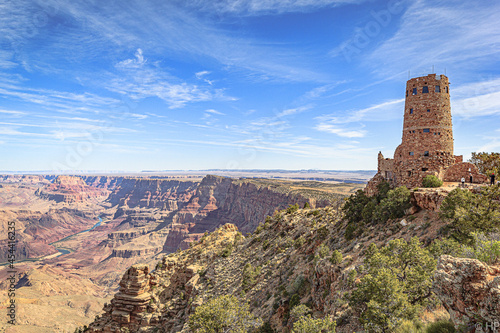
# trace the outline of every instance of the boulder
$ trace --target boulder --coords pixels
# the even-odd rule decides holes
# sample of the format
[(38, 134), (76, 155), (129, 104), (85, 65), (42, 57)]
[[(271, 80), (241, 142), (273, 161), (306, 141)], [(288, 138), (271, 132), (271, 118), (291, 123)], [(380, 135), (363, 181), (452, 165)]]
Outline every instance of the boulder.
[(437, 296), (441, 301), (449, 313), (452, 320), (456, 327), (463, 326), (467, 327), (471, 329), (480, 325), (484, 325), (481, 330), (488, 333), (488, 326), (492, 327), (500, 321), (500, 266), (496, 265), (488, 265), (476, 259), (462, 258), (456, 258), (446, 255), (444, 255), (439, 258), (435, 275), (433, 289)]

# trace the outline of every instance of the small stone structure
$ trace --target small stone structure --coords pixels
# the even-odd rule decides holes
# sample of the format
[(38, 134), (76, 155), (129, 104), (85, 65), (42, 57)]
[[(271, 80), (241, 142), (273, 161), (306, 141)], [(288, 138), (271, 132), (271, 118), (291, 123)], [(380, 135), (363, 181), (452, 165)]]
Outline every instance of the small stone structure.
[(471, 175), (473, 183), (484, 183), (488, 178), (484, 175), (480, 174), (476, 166), (463, 160), (463, 156), (454, 156), (453, 151), (453, 141), (452, 124), (448, 78), (443, 75), (430, 74), (422, 77), (413, 78), (407, 81), (402, 139), (402, 143), (396, 148), (393, 159), (385, 158), (380, 151), (378, 157), (378, 172), (368, 183), (366, 191), (369, 195), (376, 193), (376, 186), (382, 181), (388, 181), (394, 186), (421, 187), (424, 176), (435, 175), (441, 180), (459, 182), (463, 176), (469, 183)]

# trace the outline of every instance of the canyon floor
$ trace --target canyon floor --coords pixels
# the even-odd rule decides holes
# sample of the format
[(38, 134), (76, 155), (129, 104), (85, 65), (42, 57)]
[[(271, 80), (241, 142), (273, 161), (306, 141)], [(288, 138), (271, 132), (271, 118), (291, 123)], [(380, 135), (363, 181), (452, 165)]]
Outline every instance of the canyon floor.
[[(256, 173), (251, 174), (252, 178), (232, 178), (217, 176), (180, 175), (116, 176), (64, 176), (8, 175), (0, 176), (0, 244), (5, 250), (0, 257), (0, 301), (4, 310), (9, 303), (8, 290), (11, 271), (15, 271), (16, 326), (7, 325), (7, 316), (1, 315), (0, 331), (13, 332), (73, 332), (76, 327), (89, 324), (98, 315), (102, 313), (103, 305), (112, 298), (125, 271), (134, 264), (145, 264), (152, 268), (164, 255), (189, 248), (189, 244), (202, 238), (206, 231), (210, 232), (227, 223), (231, 223), (244, 233), (252, 232), (269, 214), (297, 203), (302, 207), (307, 202), (312, 208), (338, 205), (342, 198), (365, 186), (363, 173), (334, 174), (336, 181), (320, 182), (309, 179), (322, 178), (310, 172), (294, 179), (288, 174), (279, 173), (286, 179), (254, 178)], [(8, 267), (8, 224), (16, 224), (16, 260), (13, 270)]]

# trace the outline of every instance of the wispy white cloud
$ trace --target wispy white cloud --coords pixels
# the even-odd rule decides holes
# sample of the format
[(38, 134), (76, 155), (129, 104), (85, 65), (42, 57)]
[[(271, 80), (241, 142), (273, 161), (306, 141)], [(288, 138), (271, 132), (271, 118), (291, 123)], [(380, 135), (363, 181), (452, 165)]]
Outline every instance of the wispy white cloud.
[[(198, 15), (192, 15), (196, 12), (184, 2), (143, 2), (125, 1), (121, 4), (108, 2), (99, 6), (99, 11), (84, 2), (66, 1), (61, 10), (78, 22), (87, 22), (86, 29), (91, 30), (99, 40), (93, 39), (93, 45), (81, 51), (85, 53), (93, 52), (88, 56), (98, 57), (102, 55), (95, 52), (95, 44), (101, 49), (107, 48), (110, 43), (122, 49), (129, 49), (138, 45), (144, 45), (144, 40), (154, 47), (141, 47), (145, 54), (153, 48), (157, 57), (163, 57), (166, 52), (184, 57), (203, 57), (216, 60), (228, 70), (236, 71), (241, 75), (261, 80), (314, 81), (324, 82), (329, 79), (327, 75), (307, 66), (306, 55), (282, 44), (267, 42), (236, 34), (232, 31), (225, 30), (216, 25), (214, 21), (200, 19)], [(64, 39), (56, 41), (58, 49), (69, 49), (73, 46), (85, 45), (89, 41), (74, 35), (63, 35)], [(321, 0), (315, 8), (341, 2)], [(140, 58), (128, 60), (120, 65), (135, 65)], [(277, 2), (267, 7), (285, 8), (286, 4)], [(197, 76), (207, 80), (208, 71), (200, 71)], [(301, 8), (310, 8), (314, 1), (308, 1)], [(298, 3), (290, 4), (289, 8), (295, 7)], [(194, 4), (198, 11), (201, 6)]]
[(13, 116), (21, 116), (26, 115), (26, 112), (10, 110), (0, 109), (0, 113), (1, 113)]
[(200, 86), (185, 82), (173, 76), (165, 70), (161, 68), (158, 63), (150, 64), (140, 48), (135, 54), (135, 59), (129, 59), (119, 62), (115, 67), (120, 70), (119, 75), (113, 75), (110, 80), (103, 83), (106, 89), (128, 96), (133, 99), (143, 99), (149, 97), (156, 97), (163, 100), (172, 108), (179, 108), (184, 106), (188, 103), (204, 101), (223, 100), (227, 101), (236, 100), (236, 98), (224, 95), (224, 89), (214, 89), (211, 85), (207, 86)]
[(469, 68), (483, 66), (485, 61), (489, 62), (500, 54), (500, 44), (496, 42), (500, 39), (500, 27), (498, 23), (497, 14), (500, 10), (500, 3), (495, 1), (487, 1), (484, 6), (476, 3), (456, 0), (447, 1), (425, 0), (420, 0), (412, 2), (401, 19), (399, 28), (394, 36), (385, 41), (370, 54), (365, 55), (366, 64), (382, 75), (386, 76), (388, 72), (398, 72), (406, 70), (420, 70), (425, 67), (429, 71), (432, 65), (436, 65), (436, 68), (444, 68), (451, 65), (458, 67), (465, 65)]
[(5, 69), (9, 69), (18, 66), (18, 64), (17, 63), (12, 61), (12, 53), (0, 50), (0, 68)]
[(142, 120), (143, 119), (149, 118), (148, 117), (148, 115), (144, 114), (140, 114), (132, 113), (128, 115), (130, 115), (130, 117), (131, 117)]
[(500, 78), (496, 78), (467, 84), (455, 88), (451, 91), (452, 95), (451, 102), (453, 115), (467, 118), (481, 116), (500, 114)]
[(358, 138), (363, 137), (367, 134), (366, 130), (359, 130), (340, 128), (338, 125), (330, 123), (321, 123), (316, 125), (315, 129), (319, 131), (335, 134), (341, 137), (352, 138)]
[(201, 71), (196, 73), (195, 74), (196, 78), (200, 80), (202, 80), (210, 85), (213, 85), (215, 81), (214, 80), (210, 80), (205, 77), (211, 73), (210, 71)]
[(138, 48), (135, 54), (135, 59), (127, 59), (119, 62), (114, 66), (120, 69), (140, 68), (144, 66), (145, 65), (147, 60), (144, 58), (142, 49)]
[(357, 4), (367, 1), (365, 0), (280, 0), (229, 0), (215, 1), (191, 0), (186, 3), (192, 6), (196, 6), (210, 12), (226, 13), (241, 15), (248, 15), (277, 14), (293, 12), (306, 12), (318, 9), (317, 8), (338, 6), (348, 4)]
[(205, 110), (205, 112), (217, 115), (225, 115), (225, 114), (221, 112), (214, 109), (209, 109)]
[[(361, 129), (365, 126), (361, 122), (372, 121), (384, 121), (396, 117), (401, 114), (404, 104), (404, 99), (397, 99), (384, 102), (365, 108), (357, 110), (352, 110), (344, 112), (344, 114), (336, 113), (320, 116), (315, 118), (319, 123), (314, 128), (319, 131), (335, 134), (341, 137), (351, 138), (364, 137), (368, 131)], [(353, 125), (355, 123), (358, 125)]]
[(296, 114), (304, 112), (311, 109), (313, 107), (310, 105), (306, 105), (308, 106), (303, 106), (301, 107), (288, 109), (284, 110), (275, 117), (280, 118)]
[(67, 113), (74, 113), (91, 112), (96, 110), (108, 109), (111, 107), (116, 107), (121, 104), (121, 101), (110, 97), (105, 97), (90, 93), (76, 93), (45, 89), (33, 88), (27, 87), (21, 84), (13, 84), (0, 82), (0, 96), (5, 96), (25, 101), (48, 108), (52, 111)]

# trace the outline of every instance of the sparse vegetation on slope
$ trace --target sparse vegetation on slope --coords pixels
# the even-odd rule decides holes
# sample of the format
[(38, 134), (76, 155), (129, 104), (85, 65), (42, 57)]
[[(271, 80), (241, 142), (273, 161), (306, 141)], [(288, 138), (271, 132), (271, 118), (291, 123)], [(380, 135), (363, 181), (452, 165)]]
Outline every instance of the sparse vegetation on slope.
[(448, 230), (453, 238), (460, 242), (464, 242), (471, 244), (473, 237), (473, 232), (491, 233), (499, 231), (500, 225), (500, 184), (493, 186), (484, 187), (476, 194), (466, 190), (458, 188), (451, 191), (441, 205), (440, 213), (440, 217), (449, 223)]
[(347, 199), (343, 207), (345, 218), (348, 222), (345, 237), (349, 240), (359, 236), (363, 229), (363, 226), (377, 223), (381, 224), (386, 222), (390, 219), (399, 218), (404, 216), (405, 210), (411, 207), (410, 199), (411, 193), (406, 187), (402, 186), (395, 189), (390, 189), (389, 185), (386, 181), (377, 185), (378, 193), (370, 198), (363, 191), (359, 190)]

